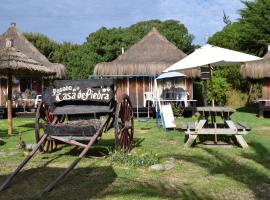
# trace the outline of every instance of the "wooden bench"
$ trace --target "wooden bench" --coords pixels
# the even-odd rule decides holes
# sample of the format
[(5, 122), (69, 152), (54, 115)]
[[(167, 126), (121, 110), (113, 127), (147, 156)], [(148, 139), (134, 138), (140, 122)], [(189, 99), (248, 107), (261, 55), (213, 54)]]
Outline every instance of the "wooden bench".
[(235, 125), (238, 131), (249, 131), (252, 129), (250, 127), (240, 122), (236, 122)]
[(269, 111), (270, 111), (270, 100), (268, 99), (258, 99), (257, 101), (259, 104), (259, 116), (263, 116), (262, 117), (264, 116), (264, 112)]
[(187, 131), (195, 131), (196, 126), (195, 122), (185, 122), (187, 123), (183, 123), (181, 129)]

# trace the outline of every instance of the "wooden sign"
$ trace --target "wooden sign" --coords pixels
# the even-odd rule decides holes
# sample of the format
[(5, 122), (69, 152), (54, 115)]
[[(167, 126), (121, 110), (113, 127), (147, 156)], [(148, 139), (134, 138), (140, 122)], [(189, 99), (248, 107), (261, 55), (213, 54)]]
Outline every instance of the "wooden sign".
[(113, 97), (113, 92), (111, 88), (109, 87), (100, 88), (84, 87), (78, 86), (80, 85), (75, 86), (69, 85), (53, 88), (50, 91), (53, 102), (58, 103), (56, 102), (67, 101), (86, 101), (105, 102), (110, 102)]

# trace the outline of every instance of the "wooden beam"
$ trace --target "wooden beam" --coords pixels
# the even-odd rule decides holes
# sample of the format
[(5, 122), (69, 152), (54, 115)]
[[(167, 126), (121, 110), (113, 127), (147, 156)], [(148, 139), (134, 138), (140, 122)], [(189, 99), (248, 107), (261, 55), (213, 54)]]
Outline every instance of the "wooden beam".
[(84, 148), (88, 145), (75, 141), (77, 140), (69, 139), (57, 136), (49, 136), (52, 138), (60, 141), (65, 143), (77, 146), (84, 147)]
[(242, 148), (247, 148), (248, 146), (248, 145), (244, 139), (242, 135), (235, 135), (237, 141)]
[(12, 76), (10, 75), (8, 75), (7, 86), (8, 84), (8, 103), (7, 101), (8, 107), (8, 135), (12, 135), (13, 131), (12, 126)]
[(195, 142), (198, 135), (193, 135), (189, 134), (188, 139), (184, 146), (187, 147), (191, 147), (194, 142)]

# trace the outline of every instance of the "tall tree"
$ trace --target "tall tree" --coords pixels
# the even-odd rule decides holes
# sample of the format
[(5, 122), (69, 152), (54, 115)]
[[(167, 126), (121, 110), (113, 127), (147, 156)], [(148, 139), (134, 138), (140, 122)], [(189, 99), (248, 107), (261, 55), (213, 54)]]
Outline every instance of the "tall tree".
[(154, 25), (169, 41), (170, 41), (185, 52), (188, 53), (193, 51), (192, 41), (194, 36), (188, 33), (188, 31), (185, 26), (178, 21), (172, 20), (161, 21), (159, 20), (151, 20), (137, 23), (126, 28), (121, 27), (117, 28), (108, 29), (104, 27), (95, 32), (90, 34), (87, 38), (85, 43), (77, 49), (74, 55), (77, 58), (73, 60), (73, 62), (71, 79), (83, 78), (87, 78), (88, 75), (92, 73), (94, 66), (99, 62), (106, 62), (114, 60), (117, 56), (121, 54), (121, 48), (127, 49), (131, 46), (137, 42), (149, 32)]
[(51, 61), (51, 55), (54, 51), (57, 45), (58, 44), (47, 37), (48, 36), (39, 33), (35, 33), (29, 32), (31, 33), (24, 33), (24, 35), (27, 39), (28, 40), (44, 55)]
[(253, 1), (243, 1), (245, 8), (240, 11), (241, 17), (239, 21), (241, 25), (240, 28), (240, 40), (239, 42), (240, 48), (248, 52), (261, 56), (265, 53), (266, 49), (266, 43), (270, 42), (270, 0), (257, 0)]

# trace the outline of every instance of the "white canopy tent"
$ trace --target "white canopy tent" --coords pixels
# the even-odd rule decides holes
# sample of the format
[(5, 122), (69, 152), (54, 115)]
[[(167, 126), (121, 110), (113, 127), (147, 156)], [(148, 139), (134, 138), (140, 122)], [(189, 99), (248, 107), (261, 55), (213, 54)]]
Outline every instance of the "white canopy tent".
[[(196, 50), (192, 53), (163, 71), (164, 72), (176, 71), (195, 68), (206, 67), (208, 66), (210, 70), (210, 76), (211, 74), (212, 68), (210, 67), (214, 67), (234, 65), (242, 64), (246, 62), (256, 61), (261, 59), (259, 57), (243, 53), (228, 49), (223, 48), (208, 44), (207, 44), (202, 47)], [(214, 107), (214, 99), (212, 99), (212, 104)], [(211, 76), (210, 79), (211, 81)]]

